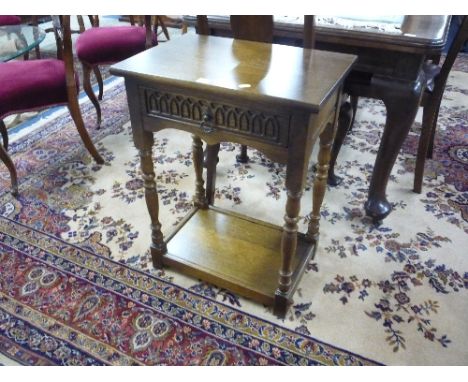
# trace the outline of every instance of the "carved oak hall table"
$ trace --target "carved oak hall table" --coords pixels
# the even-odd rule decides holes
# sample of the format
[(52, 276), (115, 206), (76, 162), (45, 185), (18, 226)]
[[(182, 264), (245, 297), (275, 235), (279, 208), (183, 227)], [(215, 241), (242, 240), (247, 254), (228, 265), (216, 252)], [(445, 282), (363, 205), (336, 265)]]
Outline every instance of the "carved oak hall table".
[[(111, 67), (111, 73), (125, 78), (134, 142), (140, 156), (145, 189), (145, 197), (151, 221), (152, 234), (151, 253), (154, 267), (168, 266), (268, 305), (274, 305), (275, 315), (284, 316), (307, 263), (315, 252), (319, 231), (320, 208), (325, 193), (329, 156), (336, 128), (342, 85), (356, 58), (352, 55), (209, 36), (185, 35), (132, 57)], [(217, 154), (222, 141), (245, 144), (259, 150), (272, 160), (287, 165), (286, 181), (287, 199), (283, 228), (248, 217), (221, 210), (213, 206)], [(153, 133), (166, 128), (173, 128), (193, 133), (193, 160), (196, 178), (194, 208), (166, 239), (162, 235), (152, 155)], [(317, 139), (320, 143), (317, 173), (313, 189), (313, 207), (307, 233), (298, 233), (298, 215), (310, 155)], [(207, 158), (206, 191), (203, 176), (203, 139), (207, 144)]]

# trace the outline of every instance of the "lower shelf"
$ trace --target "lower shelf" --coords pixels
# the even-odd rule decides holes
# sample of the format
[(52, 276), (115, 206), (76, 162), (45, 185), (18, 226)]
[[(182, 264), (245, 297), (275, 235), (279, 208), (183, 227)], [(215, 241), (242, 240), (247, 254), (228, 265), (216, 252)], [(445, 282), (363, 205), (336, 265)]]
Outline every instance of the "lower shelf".
[[(162, 258), (163, 263), (186, 274), (196, 277), (267, 305), (272, 305), (275, 301), (275, 292), (278, 286), (278, 274), (281, 264), (281, 246), (282, 228), (273, 225), (212, 207), (208, 209), (198, 209), (167, 242), (167, 253)], [(314, 254), (316, 245), (306, 239), (305, 235), (299, 233), (297, 249), (293, 262), (293, 286), (288, 298), (292, 298), (294, 292), (308, 262)]]

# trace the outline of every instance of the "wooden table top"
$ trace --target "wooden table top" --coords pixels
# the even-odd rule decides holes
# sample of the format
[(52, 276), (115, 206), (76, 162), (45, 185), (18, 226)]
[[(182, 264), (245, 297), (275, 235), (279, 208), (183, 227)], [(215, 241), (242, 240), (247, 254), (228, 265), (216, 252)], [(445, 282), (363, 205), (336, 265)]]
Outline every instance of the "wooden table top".
[(290, 106), (297, 106), (316, 111), (341, 82), (342, 78), (348, 73), (356, 59), (354, 55), (298, 48), (284, 45), (260, 43), (220, 37), (193, 35), (189, 34), (171, 40), (112, 66), (111, 73), (116, 75), (144, 80), (151, 78), (151, 82), (187, 88), (201, 89), (218, 93), (222, 88), (224, 93), (234, 96), (238, 96), (257, 101), (274, 101), (279, 104)]
[[(371, 18), (357, 18), (346, 20), (346, 26), (340, 25), (340, 17), (330, 16), (316, 16), (316, 41), (334, 43), (343, 45), (358, 46), (397, 51), (401, 51), (430, 54), (435, 53), (440, 53), (444, 46), (447, 38), (450, 21), (450, 15), (407, 15), (402, 17), (401, 23), (391, 23), (388, 28), (383, 29), (372, 25), (386, 24), (377, 20), (373, 23)], [(274, 16), (274, 36), (283, 37), (303, 38), (303, 16)], [(225, 30), (230, 30), (229, 16), (225, 15), (208, 15), (210, 27)], [(191, 25), (195, 25), (197, 17), (188, 15), (183, 18)], [(363, 27), (367, 21), (370, 27)], [(354, 19), (356, 26), (351, 26)]]

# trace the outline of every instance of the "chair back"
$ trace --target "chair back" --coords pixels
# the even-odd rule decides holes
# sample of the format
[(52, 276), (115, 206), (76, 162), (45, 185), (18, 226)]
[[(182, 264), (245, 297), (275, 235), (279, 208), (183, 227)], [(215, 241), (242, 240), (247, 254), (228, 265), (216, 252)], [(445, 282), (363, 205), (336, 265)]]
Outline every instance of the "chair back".
[(72, 43), (71, 34), (72, 33), (70, 25), (70, 16), (64, 15), (66, 16), (52, 16), (53, 27), (57, 45), (57, 57), (64, 61), (65, 67), (67, 92), (68, 98), (70, 102), (78, 102), (77, 94), (79, 89), (77, 88), (75, 75)]
[[(260, 42), (272, 43), (274, 40), (274, 21), (272, 15), (230, 15), (230, 23), (233, 37), (236, 39), (241, 39)], [(303, 47), (309, 49), (313, 49), (315, 42), (315, 32), (314, 16), (310, 15), (304, 16)], [(205, 35), (210, 35), (210, 29), (207, 15), (197, 15), (197, 22), (196, 26), (198, 34)]]
[(459, 53), (468, 39), (468, 16), (463, 16), (462, 20), (456, 35), (448, 51), (447, 55), (439, 73), (435, 78), (434, 81), (435, 82), (434, 91), (439, 87), (444, 89), (450, 72), (453, 65)]
[[(146, 31), (146, 35), (145, 48), (147, 49), (153, 46), (158, 45), (157, 38), (158, 16), (151, 16), (147, 15), (143, 16), (133, 15), (128, 16), (129, 21), (132, 26), (145, 26)], [(92, 27), (100, 27), (100, 20), (98, 15), (89, 15), (88, 18)], [(81, 19), (80, 29), (81, 33), (84, 29), (84, 25)], [(157, 43), (153, 44), (153, 30), (156, 37), (156, 42)]]
[(249, 40), (258, 42), (273, 43), (273, 15), (254, 15), (250, 16), (240, 15), (230, 15), (230, 23), (232, 32), (235, 39)]

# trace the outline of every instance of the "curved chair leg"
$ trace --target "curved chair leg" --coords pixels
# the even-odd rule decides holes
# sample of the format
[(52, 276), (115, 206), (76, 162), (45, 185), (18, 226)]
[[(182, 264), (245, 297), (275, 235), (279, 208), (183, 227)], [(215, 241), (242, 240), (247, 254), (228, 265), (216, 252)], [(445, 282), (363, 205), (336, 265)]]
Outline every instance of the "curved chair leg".
[(68, 107), (71, 115), (75, 123), (75, 125), (84, 144), (86, 148), (98, 164), (103, 164), (104, 162), (103, 158), (101, 157), (93, 143), (85, 127), (80, 111), (78, 101), (74, 102), (69, 102)]
[[(38, 25), (38, 16), (31, 16), (31, 20), (30, 25), (37, 27)], [(39, 45), (38, 45), (35, 47), (36, 59), (40, 59), (41, 57)], [(38, 37), (38, 29), (37, 29), (33, 31), (34, 35), (35, 41)]]
[(98, 66), (94, 66), (93, 69), (94, 73), (98, 83), (99, 89), (98, 100), (101, 101), (103, 97), (103, 81), (101, 73)]
[(18, 188), (17, 173), (14, 165), (10, 157), (2, 144), (0, 144), (0, 158), (5, 164), (10, 174), (12, 189), (12, 191), (11, 191), (14, 196), (18, 196)]
[(219, 143), (212, 145), (207, 145), (206, 152), (206, 166), (207, 170), (206, 181), (206, 199), (209, 205), (213, 205), (214, 203), (215, 190), (216, 178), (216, 168), (218, 160), (218, 155), (220, 147)]
[[(21, 31), (18, 33), (16, 33), (23, 46), (27, 46), (29, 45), (26, 38), (22, 32)], [(28, 51), (23, 54), (24, 61), (25, 60), (29, 60), (29, 51)]]
[(85, 27), (83, 17), (81, 15), (77, 15), (77, 19), (79, 27), (79, 33), (83, 33), (85, 31)]
[(6, 151), (8, 150), (8, 146), (9, 142), (8, 139), (8, 135), (6, 127), (3, 121), (4, 120), (0, 120), (0, 131), (3, 141), (3, 146)]
[(91, 70), (93, 69), (85, 64), (83, 64), (83, 86), (86, 93), (93, 104), (95, 106), (97, 114), (97, 129), (99, 129), (101, 125), (101, 110), (98, 99), (97, 100), (96, 96), (93, 91), (91, 84)]
[[(35, 48), (36, 58), (37, 59), (41, 59), (41, 57), (40, 48), (38, 44)], [(38, 39), (39, 29), (35, 29), (34, 32), (34, 36), (35, 40)], [(37, 23), (36, 21), (36, 25), (37, 27)]]

